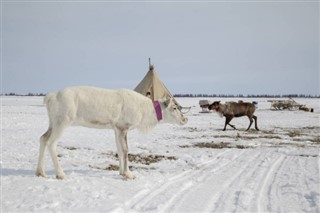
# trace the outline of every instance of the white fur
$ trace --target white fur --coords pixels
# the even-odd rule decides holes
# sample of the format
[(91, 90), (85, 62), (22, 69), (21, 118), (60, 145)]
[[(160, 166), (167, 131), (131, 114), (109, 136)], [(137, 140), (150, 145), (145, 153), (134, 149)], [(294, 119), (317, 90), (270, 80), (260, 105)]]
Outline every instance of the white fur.
[[(49, 118), (49, 127), (46, 133), (41, 136), (40, 141), (39, 159), (36, 174), (39, 176), (45, 176), (44, 167), (44, 158), (46, 146), (48, 146), (55, 168), (57, 179), (63, 179), (65, 175), (57, 158), (56, 148), (57, 140), (62, 134), (65, 128), (69, 126), (83, 126), (93, 128), (114, 129), (116, 138), (116, 142), (119, 158), (120, 170), (120, 174), (129, 179), (133, 179), (134, 175), (130, 171), (128, 165), (128, 155), (127, 134), (128, 130), (137, 128), (141, 131), (146, 132), (154, 127), (159, 123), (157, 119), (155, 110), (151, 99), (133, 91), (124, 89), (118, 90), (110, 90), (92, 87), (68, 87), (56, 93), (49, 93), (44, 99), (44, 103), (46, 104)], [(159, 122), (177, 124), (183, 125), (188, 121), (177, 108), (171, 99), (167, 100), (159, 100), (163, 115), (163, 120)]]

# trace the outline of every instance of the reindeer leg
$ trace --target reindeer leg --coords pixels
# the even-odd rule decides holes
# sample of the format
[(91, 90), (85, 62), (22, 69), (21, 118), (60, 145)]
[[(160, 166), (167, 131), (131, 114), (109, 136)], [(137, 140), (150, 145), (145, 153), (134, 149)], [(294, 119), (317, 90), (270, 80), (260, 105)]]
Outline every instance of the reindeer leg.
[(37, 177), (38, 176), (45, 177), (46, 175), (44, 170), (45, 158), (45, 154), (47, 143), (50, 137), (52, 130), (50, 126), (47, 131), (41, 136), (40, 141), (40, 148), (39, 153), (38, 164), (36, 172)]
[(226, 125), (227, 127), (228, 122), (230, 122), (229, 117), (226, 117), (225, 124), (223, 131), (227, 130), (226, 129)]
[(230, 122), (231, 121), (233, 117), (229, 116), (226, 116), (226, 119), (225, 126), (223, 130), (224, 132), (226, 130), (226, 126), (228, 125), (232, 127), (234, 129), (236, 129), (235, 126), (231, 125)]
[(56, 176), (57, 179), (61, 179), (61, 180), (65, 178), (65, 174), (59, 162), (57, 155), (57, 141), (56, 141), (49, 143), (49, 150), (51, 157), (52, 158), (55, 170)]
[(56, 149), (57, 143), (58, 138), (62, 135), (63, 131), (69, 124), (66, 122), (62, 122), (54, 125), (50, 125), (50, 126), (46, 133), (41, 136), (40, 141), (40, 147), (38, 164), (36, 174), (38, 176), (45, 176), (44, 167), (44, 158), (46, 146), (48, 146), (51, 157), (53, 162), (57, 180), (58, 179), (64, 179), (65, 175), (63, 170), (59, 162)]
[(119, 174), (122, 175), (124, 174), (124, 166), (123, 166), (124, 164), (123, 159), (124, 159), (123, 157), (124, 153), (121, 145), (120, 132), (120, 130), (116, 129), (115, 130), (115, 137), (117, 150), (119, 162)]
[(116, 131), (116, 140), (119, 158), (120, 166), (120, 175), (124, 176), (124, 178), (129, 179), (134, 179), (135, 177), (131, 172), (129, 169), (128, 162), (128, 153), (127, 134), (128, 130), (119, 128), (116, 128), (115, 133)]
[(233, 118), (234, 117), (230, 117), (228, 124), (229, 126), (236, 130), (235, 126), (230, 124), (230, 122)]
[(230, 124), (230, 123), (227, 125), (231, 126), (235, 131), (236, 129), (237, 128), (233, 125)]
[(56, 128), (52, 128), (52, 131), (50, 136), (50, 140), (47, 145), (48, 145), (49, 150), (54, 166), (57, 180), (58, 179), (63, 179), (65, 178), (65, 174), (62, 168), (58, 159), (57, 152), (57, 141), (60, 137), (65, 129), (69, 126), (68, 120), (64, 122), (60, 122), (62, 123), (60, 125), (56, 125)]
[(257, 116), (253, 115), (253, 119), (255, 120), (255, 129), (259, 131), (259, 129), (257, 125)]
[(44, 169), (45, 165), (45, 154), (46, 148), (48, 145), (49, 150), (54, 166), (57, 179), (64, 179), (65, 175), (62, 169), (57, 156), (56, 145), (57, 147), (57, 142), (58, 138), (62, 135), (63, 131), (67, 126), (68, 125), (62, 123), (58, 125), (50, 125), (46, 133), (43, 134), (40, 139), (40, 148), (39, 153), (38, 164), (36, 172), (36, 175), (39, 176), (45, 177), (45, 173)]
[(250, 128), (253, 122), (253, 118), (250, 116), (248, 116), (250, 123), (246, 131), (248, 131)]

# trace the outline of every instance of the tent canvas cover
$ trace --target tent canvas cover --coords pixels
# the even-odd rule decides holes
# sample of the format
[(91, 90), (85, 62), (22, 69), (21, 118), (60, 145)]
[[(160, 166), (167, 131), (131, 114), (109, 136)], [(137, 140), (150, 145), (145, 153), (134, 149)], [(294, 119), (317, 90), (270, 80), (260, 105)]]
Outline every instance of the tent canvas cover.
[(165, 98), (172, 98), (176, 105), (180, 107), (181, 107), (172, 95), (159, 78), (157, 74), (154, 69), (154, 65), (149, 65), (149, 70), (143, 79), (134, 90), (139, 93), (146, 96), (149, 91), (152, 101)]

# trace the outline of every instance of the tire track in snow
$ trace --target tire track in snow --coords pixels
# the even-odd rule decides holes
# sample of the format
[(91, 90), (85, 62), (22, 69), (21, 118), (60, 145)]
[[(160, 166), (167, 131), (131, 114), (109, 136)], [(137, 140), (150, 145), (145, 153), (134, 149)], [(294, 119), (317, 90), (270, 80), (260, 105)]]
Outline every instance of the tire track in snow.
[[(237, 210), (234, 204), (239, 198), (241, 192), (241, 188), (246, 187), (253, 174), (257, 172), (257, 168), (261, 165), (260, 157), (264, 158), (267, 153), (265, 152), (262, 153), (254, 151), (255, 155), (250, 158), (246, 157), (244, 164), (239, 164), (239, 166), (230, 169), (236, 169), (239, 171), (234, 171), (230, 170), (229, 173), (231, 173), (230, 178), (223, 180), (223, 182), (218, 189), (214, 191), (214, 195), (210, 198), (206, 207), (204, 211), (207, 212), (224, 212), (237, 211)], [(251, 154), (250, 152), (246, 154)], [(229, 209), (233, 207), (233, 209)]]
[[(252, 152), (249, 150), (243, 150), (232, 153), (238, 153), (231, 158), (227, 157), (228, 161), (224, 163), (216, 159), (223, 155), (232, 151), (227, 149), (225, 152), (220, 154), (215, 159), (206, 162), (197, 167), (199, 170), (189, 170), (178, 175), (173, 176), (168, 182), (159, 188), (155, 187), (154, 188), (155, 191), (150, 190), (149, 194), (142, 198), (128, 209), (135, 210), (139, 212), (144, 211), (157, 211), (164, 212), (181, 211), (180, 207), (184, 208), (185, 205), (184, 200), (191, 197), (191, 203), (195, 203), (192, 199), (194, 197), (193, 193), (195, 187), (196, 189), (199, 184), (206, 188), (209, 185), (202, 185), (203, 181), (207, 179), (212, 179), (211, 175), (217, 173), (223, 174), (227, 169), (237, 167), (238, 161), (248, 161), (250, 162), (258, 158), (259, 154), (252, 155), (248, 160), (248, 155)], [(236, 180), (237, 174), (235, 178)], [(195, 205), (199, 206), (198, 204)]]
[[(196, 167), (198, 170), (188, 170), (180, 173), (169, 178), (165, 183), (161, 183), (154, 186), (150, 189), (146, 189), (142, 190), (130, 200), (125, 203), (124, 206), (113, 209), (112, 212), (126, 212), (131, 211), (131, 212), (135, 211), (139, 212), (144, 211), (160, 211), (159, 208), (167, 208), (167, 206), (175, 200), (175, 196), (173, 194), (171, 199), (168, 201), (167, 196), (162, 196), (165, 191), (170, 188), (170, 189), (174, 187), (179, 190), (174, 193), (180, 193), (186, 190), (191, 187), (194, 183), (193, 182), (193, 178), (195, 177), (205, 169), (209, 167), (214, 167), (218, 163), (219, 163), (218, 159), (222, 156), (232, 151), (229, 149), (220, 153), (213, 159), (203, 163)], [(159, 203), (167, 203), (165, 202), (170, 202), (164, 206), (159, 206)], [(223, 165), (217, 167), (216, 170), (223, 167)], [(243, 155), (244, 151), (239, 155), (237, 156)], [(233, 161), (229, 161), (229, 163)]]
[[(262, 199), (257, 200), (257, 209), (260, 207), (261, 211), (276, 212), (319, 212), (319, 208), (316, 203), (319, 199), (318, 198), (319, 193), (315, 192), (318, 188), (319, 184), (314, 184), (315, 182), (310, 181), (310, 177), (316, 177), (305, 171), (305, 168), (313, 168), (303, 164), (307, 162), (310, 163), (310, 161), (305, 158), (298, 158), (294, 156), (283, 155), (283, 161), (279, 163), (277, 168), (274, 173), (269, 175), (269, 178), (264, 189), (264, 191), (260, 191), (261, 197), (265, 196), (266, 200)], [(317, 160), (314, 160), (315, 165), (319, 165), (318, 164)], [(283, 205), (288, 202), (292, 205)]]
[[(172, 177), (168, 179), (168, 182), (160, 187), (154, 187), (150, 194), (148, 194), (141, 200), (131, 207), (133, 209), (137, 209), (140, 211), (145, 209), (143, 208), (147, 208), (147, 210), (152, 210), (163, 211), (162, 209), (170, 205), (174, 200), (176, 196), (175, 195), (186, 190), (194, 185), (194, 178), (205, 169), (209, 167), (214, 167), (220, 161), (216, 160), (222, 156), (232, 151), (230, 150), (225, 150), (224, 152), (220, 153), (213, 159), (203, 163), (196, 167), (196, 170), (188, 170)], [(171, 189), (167, 192), (172, 192), (172, 187), (177, 189), (169, 200), (167, 200), (168, 195), (163, 197), (163, 193), (169, 189)], [(221, 164), (216, 170), (223, 167)], [(164, 205), (159, 205), (159, 203), (167, 203)]]
[(210, 203), (207, 207), (206, 211), (215, 212), (261, 212), (261, 207), (260, 202), (265, 197), (262, 197), (270, 184), (270, 180), (275, 173), (279, 168), (284, 159), (283, 155), (275, 158), (271, 150), (264, 150), (256, 153), (257, 157), (253, 160), (249, 161), (249, 159), (246, 164), (241, 166), (245, 169), (239, 171), (235, 176), (226, 181), (213, 198)]
[[(222, 170), (226, 170), (229, 166), (229, 165), (234, 163), (239, 158), (245, 154), (247, 150), (242, 150), (240, 154), (235, 156), (227, 162), (223, 164), (219, 164), (218, 166), (214, 166), (213, 164), (209, 164), (204, 168), (200, 168), (202, 169), (187, 178), (189, 179), (181, 188), (181, 189), (174, 194), (169, 201), (166, 201), (166, 204), (161, 206), (161, 212), (174, 212), (176, 208), (177, 209), (185, 204), (185, 198), (187, 198), (189, 194), (193, 196), (194, 188), (198, 188), (196, 187), (202, 184), (206, 179), (210, 179), (211, 177), (210, 175)], [(210, 169), (208, 170), (204, 170), (208, 168)], [(192, 191), (190, 188), (193, 187)], [(218, 163), (220, 162), (215, 162)], [(208, 186), (207, 184), (206, 187)]]
[[(273, 183), (277, 175), (282, 169), (288, 160), (288, 158), (286, 161), (286, 156), (281, 155), (271, 164), (269, 168), (264, 174), (264, 178), (261, 184), (261, 186), (257, 199), (257, 207), (256, 212), (258, 212), (271, 211), (270, 200), (271, 194), (271, 189), (273, 185)], [(265, 201), (264, 202), (264, 198), (266, 197), (269, 198)], [(268, 204), (265, 204), (265, 202), (268, 202)], [(276, 210), (279, 211), (279, 209)]]

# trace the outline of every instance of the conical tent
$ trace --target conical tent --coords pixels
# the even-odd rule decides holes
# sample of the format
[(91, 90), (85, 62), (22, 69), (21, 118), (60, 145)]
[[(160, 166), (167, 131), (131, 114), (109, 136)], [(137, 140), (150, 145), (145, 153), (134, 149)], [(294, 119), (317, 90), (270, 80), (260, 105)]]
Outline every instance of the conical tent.
[(180, 106), (177, 101), (176, 101), (168, 90), (163, 83), (162, 83), (154, 69), (154, 66), (150, 65), (149, 70), (146, 75), (143, 79), (134, 90), (139, 93), (143, 95), (146, 95), (150, 94), (150, 97), (153, 101), (159, 99), (168, 98), (172, 98), (176, 105)]

